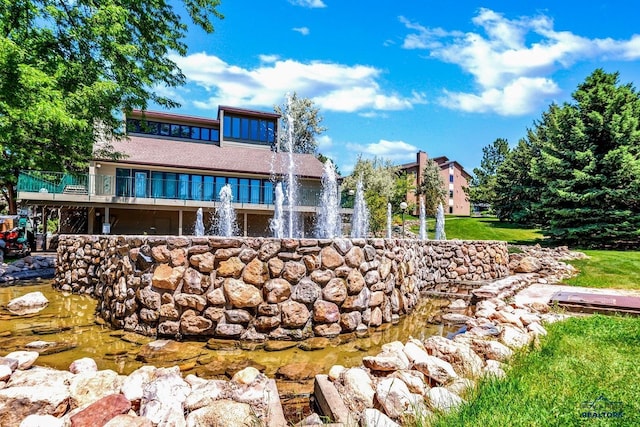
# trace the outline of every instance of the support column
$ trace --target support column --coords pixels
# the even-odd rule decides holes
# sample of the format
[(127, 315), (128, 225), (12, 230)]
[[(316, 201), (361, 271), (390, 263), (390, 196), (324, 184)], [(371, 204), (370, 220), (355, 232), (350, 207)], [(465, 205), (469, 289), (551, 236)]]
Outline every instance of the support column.
[[(103, 223), (109, 223), (109, 227), (111, 227), (110, 210), (109, 206), (106, 206), (105, 208), (105, 212), (103, 220)], [(102, 229), (102, 225), (101, 223), (101, 227)], [(102, 230), (101, 231), (102, 233)]]
[(88, 228), (88, 234), (93, 234), (94, 232), (95, 212), (95, 208), (91, 206), (88, 210), (88, 222), (87, 220)]
[(47, 236), (48, 230), (47, 226), (48, 218), (47, 210), (46, 206), (43, 206), (42, 209), (43, 232), (43, 236), (42, 251), (46, 251), (47, 249)]
[(183, 223), (183, 211), (181, 208), (178, 212), (178, 221), (179, 219), (178, 226), (178, 235), (181, 236), (182, 236)]
[(247, 237), (248, 216), (247, 212), (244, 212), (243, 215), (243, 224), (244, 224), (243, 228), (244, 228), (243, 232), (243, 236), (246, 237)]

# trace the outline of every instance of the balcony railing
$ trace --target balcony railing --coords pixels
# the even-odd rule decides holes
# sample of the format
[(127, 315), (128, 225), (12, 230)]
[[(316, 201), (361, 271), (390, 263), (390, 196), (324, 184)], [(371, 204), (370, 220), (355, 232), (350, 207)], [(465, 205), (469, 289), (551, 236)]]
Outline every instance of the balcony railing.
[[(188, 200), (210, 202), (219, 202), (219, 192), (224, 183), (219, 181), (208, 182), (174, 179), (170, 180), (153, 178), (148, 176), (123, 177), (110, 175), (90, 174), (71, 175), (58, 172), (22, 171), (19, 177), (17, 188), (18, 192), (45, 193), (82, 196), (99, 196), (133, 198), (145, 198), (175, 200)], [(271, 205), (275, 203), (274, 185), (271, 181), (257, 180), (250, 180), (249, 185), (237, 184), (232, 185), (233, 203), (264, 205)], [(320, 202), (320, 192), (316, 189), (302, 188), (297, 189), (296, 202), (297, 206), (318, 207)], [(343, 207), (349, 207), (349, 197), (342, 197)]]

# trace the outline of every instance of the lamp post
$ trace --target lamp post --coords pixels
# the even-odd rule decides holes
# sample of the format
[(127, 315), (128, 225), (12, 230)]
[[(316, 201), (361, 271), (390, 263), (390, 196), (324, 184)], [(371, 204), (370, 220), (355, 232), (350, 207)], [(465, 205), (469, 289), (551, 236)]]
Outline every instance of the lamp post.
[(406, 208), (407, 210), (408, 204), (404, 201), (400, 203), (400, 207), (402, 211), (402, 234), (403, 240), (405, 237), (405, 217), (404, 219), (405, 212)]

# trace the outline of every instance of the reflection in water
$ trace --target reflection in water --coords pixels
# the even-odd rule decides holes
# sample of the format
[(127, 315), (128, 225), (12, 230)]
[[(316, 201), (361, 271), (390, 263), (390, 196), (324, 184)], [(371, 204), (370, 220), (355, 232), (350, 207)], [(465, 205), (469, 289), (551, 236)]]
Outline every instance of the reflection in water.
[[(398, 325), (385, 325), (371, 332), (366, 337), (358, 338), (352, 334), (321, 342), (318, 350), (307, 351), (312, 342), (281, 351), (267, 351), (263, 349), (242, 350), (237, 348), (225, 350), (212, 350), (206, 347), (206, 342), (180, 343), (175, 353), (159, 357), (149, 356), (139, 352), (144, 344), (151, 342), (152, 338), (110, 329), (96, 322), (94, 315), (96, 301), (88, 296), (62, 293), (52, 289), (50, 280), (40, 282), (0, 288), (0, 356), (12, 351), (28, 349), (28, 344), (37, 341), (44, 341), (54, 343), (42, 349), (37, 364), (66, 370), (74, 360), (84, 357), (92, 357), (101, 369), (111, 369), (122, 374), (127, 374), (145, 364), (151, 364), (159, 367), (180, 365), (185, 374), (190, 373), (209, 378), (222, 377), (248, 365), (259, 367), (270, 377), (274, 377), (278, 368), (290, 364), (308, 364), (308, 369), (314, 373), (326, 373), (332, 365), (339, 364), (348, 367), (360, 365), (363, 356), (377, 354), (382, 344), (398, 340), (404, 342), (410, 336), (422, 339), (434, 334), (441, 335), (447, 332), (441, 326), (428, 324), (426, 320), (436, 312), (440, 303), (436, 301), (427, 301), (419, 305), (410, 315), (403, 318)], [(6, 309), (7, 303), (12, 299), (33, 291), (41, 291), (49, 301), (49, 305), (39, 313), (27, 316), (12, 316)]]

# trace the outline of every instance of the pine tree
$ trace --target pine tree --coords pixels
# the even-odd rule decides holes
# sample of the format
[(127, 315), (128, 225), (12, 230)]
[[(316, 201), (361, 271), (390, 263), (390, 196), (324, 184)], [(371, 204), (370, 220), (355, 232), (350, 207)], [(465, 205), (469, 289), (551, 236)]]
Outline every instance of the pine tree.
[(540, 155), (532, 160), (532, 177), (545, 185), (540, 194), (538, 213), (545, 223), (545, 233), (556, 241), (578, 246), (601, 247), (640, 247), (640, 97), (631, 85), (618, 85), (619, 73), (610, 74), (598, 69), (588, 77), (572, 95), (576, 103), (551, 106), (535, 132), (539, 139)]

